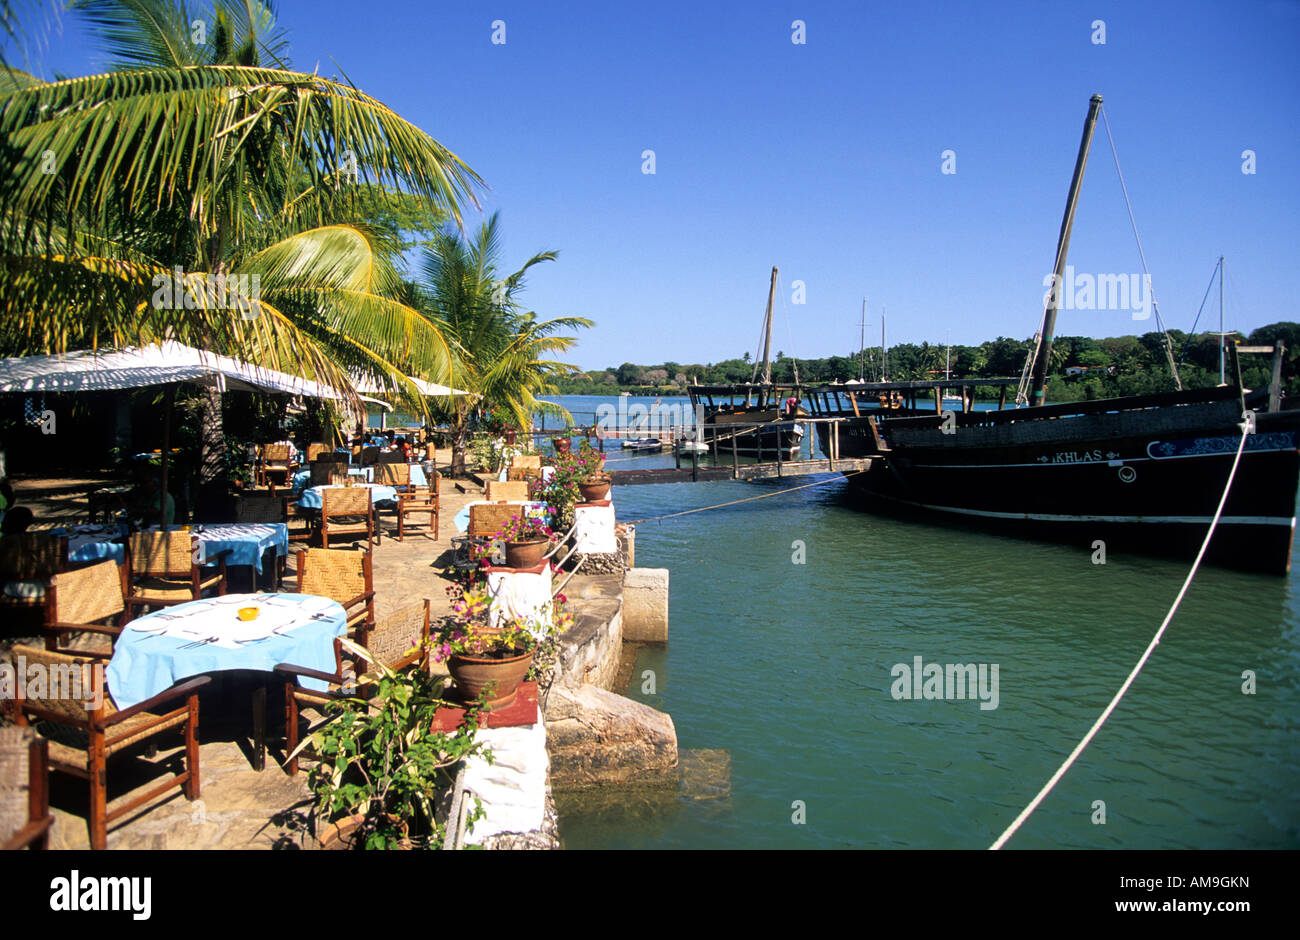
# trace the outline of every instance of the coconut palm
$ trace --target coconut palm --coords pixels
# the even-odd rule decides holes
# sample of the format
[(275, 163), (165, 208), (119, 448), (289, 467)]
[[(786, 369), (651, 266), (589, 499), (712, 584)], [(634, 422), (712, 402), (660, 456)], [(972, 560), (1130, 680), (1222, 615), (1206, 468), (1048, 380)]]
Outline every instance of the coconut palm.
[[(347, 390), (357, 373), (383, 379), (414, 394), (404, 376), (412, 371), (445, 382), (451, 366), (450, 350), (435, 324), (396, 298), (400, 282), (394, 263), (400, 246), (391, 232), (362, 221), (375, 208), (459, 221), (461, 203), (473, 201), (479, 177), (436, 141), (348, 83), (289, 70), (272, 6), (259, 0), (218, 0), (215, 8), (190, 9), (161, 0), (83, 0), (77, 6), (96, 24), (121, 68), (111, 73), (50, 83), (22, 79), (0, 89), (0, 264), (0, 342), (15, 354), (90, 345), (153, 342), (165, 337), (225, 352)], [(260, 281), (257, 296), (225, 304), (212, 282), (234, 275)], [(209, 453), (204, 477), (217, 471), (217, 457)], [(157, 289), (177, 279), (183, 291)], [(204, 437), (219, 448), (219, 428)], [(194, 20), (212, 24), (197, 34)]]
[(579, 317), (561, 317), (543, 321), (521, 307), (516, 298), (525, 286), (525, 274), (535, 265), (557, 259), (554, 251), (539, 252), (512, 274), (499, 279), (500, 233), (499, 215), (494, 213), (469, 238), (446, 226), (422, 250), (419, 281), (413, 287), (419, 303), (448, 338), (452, 348), (451, 384), (478, 397), (458, 397), (454, 404), (452, 473), (462, 473), (470, 423), (475, 408), (505, 411), (520, 427), (530, 427), (533, 415), (541, 411), (571, 420), (566, 408), (539, 400), (538, 396), (555, 392), (553, 377), (574, 372), (576, 368), (549, 358), (552, 354), (573, 348), (577, 338), (559, 333), (592, 326), (592, 321)]

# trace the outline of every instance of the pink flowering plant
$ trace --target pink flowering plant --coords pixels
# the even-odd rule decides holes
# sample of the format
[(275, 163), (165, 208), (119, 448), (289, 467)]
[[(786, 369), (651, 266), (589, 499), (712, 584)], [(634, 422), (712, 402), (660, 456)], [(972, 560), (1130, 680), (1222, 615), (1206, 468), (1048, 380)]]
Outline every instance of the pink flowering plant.
[(557, 536), (544, 519), (533, 517), (526, 514), (513, 516), (495, 536), (495, 539), (510, 542), (530, 542), (538, 540), (556, 541)]
[[(508, 659), (536, 649), (539, 643), (555, 631), (554, 619), (542, 622), (517, 617), (502, 621), (498, 627), (491, 627), (489, 615), (491, 597), (483, 590), (466, 591), (453, 584), (446, 589), (452, 601), (452, 612), (430, 636), (432, 658), (437, 662), (443, 662), (454, 655), (491, 659)], [(572, 624), (571, 616), (566, 622)]]

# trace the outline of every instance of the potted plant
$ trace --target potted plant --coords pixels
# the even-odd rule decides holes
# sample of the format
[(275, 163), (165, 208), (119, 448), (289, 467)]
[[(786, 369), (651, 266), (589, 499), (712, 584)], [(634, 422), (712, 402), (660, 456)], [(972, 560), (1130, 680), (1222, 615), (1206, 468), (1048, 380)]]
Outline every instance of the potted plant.
[[(444, 678), (432, 676), (415, 664), (399, 673), (378, 663), (374, 670), (357, 680), (370, 696), (338, 698), (321, 707), (328, 718), (298, 749), (311, 745), (320, 759), (307, 776), (320, 820), (325, 823), (318, 840), (322, 848), (411, 849), (440, 847), (444, 834), (434, 811), (438, 798), (454, 781), (454, 767), (469, 756), (486, 752), (475, 740), (480, 710), (476, 704), (467, 710), (465, 721), (452, 733), (432, 731), (436, 710), (449, 704), (442, 697)], [(368, 651), (349, 640), (339, 639), (344, 648), (373, 663)], [(482, 815), (478, 806), (472, 819)]]
[(584, 502), (592, 502), (606, 499), (611, 486), (611, 478), (605, 472), (596, 472), (577, 482)]
[(549, 546), (556, 538), (552, 529), (541, 519), (530, 516), (525, 513), (511, 518), (495, 538), (505, 543), (506, 566), (513, 568), (533, 568), (541, 562)]
[(567, 431), (563, 434), (552, 438), (552, 444), (557, 455), (568, 455), (571, 451), (572, 441)]
[(509, 705), (516, 697), (519, 685), (529, 673), (538, 644), (553, 632), (554, 626), (550, 615), (538, 620), (517, 617), (504, 621), (495, 628), (490, 626), (490, 597), (484, 590), (464, 591), (453, 585), (446, 590), (453, 599), (453, 612), (431, 638), (433, 660), (446, 663), (461, 698), (489, 710)]

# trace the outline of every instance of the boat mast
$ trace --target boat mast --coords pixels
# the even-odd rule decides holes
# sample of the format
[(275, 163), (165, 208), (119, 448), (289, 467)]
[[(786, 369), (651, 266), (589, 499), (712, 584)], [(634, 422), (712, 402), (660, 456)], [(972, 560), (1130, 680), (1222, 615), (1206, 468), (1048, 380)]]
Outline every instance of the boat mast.
[(764, 341), (762, 371), (762, 384), (766, 385), (771, 383), (770, 344), (773, 316), (773, 306), (778, 274), (778, 267), (774, 265), (772, 269), (770, 290), (767, 305), (764, 332)]
[(1030, 406), (1041, 406), (1044, 402), (1045, 387), (1069, 245), (1078, 198), (1102, 99), (1099, 93), (1090, 98), (1090, 106), (1083, 130), (1079, 151), (1059, 235), (1054, 276), (1041, 330), (1041, 341), (1033, 366), (1030, 399)]
[(887, 358), (885, 334), (885, 309), (882, 304), (881, 341), (882, 358), (881, 371), (881, 383), (887, 382), (886, 374), (887, 370)]
[(1220, 285), (1219, 298), (1220, 302), (1219, 329), (1220, 340), (1219, 347), (1220, 371), (1220, 386), (1226, 384), (1225, 371), (1224, 323), (1223, 308), (1224, 276), (1223, 264), (1225, 259), (1221, 256), (1219, 260), (1219, 277)]
[(864, 296), (862, 304), (862, 313), (860, 329), (860, 348), (859, 359), (860, 368), (859, 381), (864, 381), (864, 363), (865, 341), (865, 308), (866, 300)]

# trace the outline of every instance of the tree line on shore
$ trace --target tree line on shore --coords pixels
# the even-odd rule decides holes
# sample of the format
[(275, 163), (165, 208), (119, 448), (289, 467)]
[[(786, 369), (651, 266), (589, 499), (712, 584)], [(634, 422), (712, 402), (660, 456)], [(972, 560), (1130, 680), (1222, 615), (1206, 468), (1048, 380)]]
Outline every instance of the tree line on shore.
[[(943, 379), (947, 368), (953, 378), (1019, 378), (1034, 340), (999, 337), (976, 346), (902, 343), (888, 348), (883, 355), (878, 347), (842, 355), (811, 359), (793, 358), (777, 352), (771, 372), (775, 382), (811, 385), (860, 379), (880, 382), (882, 373), (891, 381)], [(1050, 401), (1067, 402), (1160, 392), (1174, 388), (1163, 332), (1103, 338), (1058, 335), (1052, 347), (1047, 396)], [(709, 364), (668, 362), (640, 365), (626, 362), (619, 366), (573, 374), (555, 381), (560, 394), (683, 394), (690, 384), (724, 384), (750, 381), (756, 375), (756, 363), (747, 352), (742, 357)], [(1219, 383), (1219, 340), (1216, 334), (1202, 333), (1191, 336), (1178, 330), (1169, 330), (1169, 348), (1185, 388), (1211, 387)], [(1236, 336), (1242, 345), (1271, 345), (1280, 340), (1287, 350), (1283, 367), (1284, 386), (1291, 394), (1300, 390), (1295, 364), (1300, 357), (1300, 323), (1282, 321)], [(1241, 376), (1247, 388), (1267, 385), (1272, 370), (1269, 356), (1242, 355)], [(1230, 357), (1225, 357), (1226, 380), (1233, 381)], [(996, 389), (980, 389), (982, 396), (996, 396)]]

